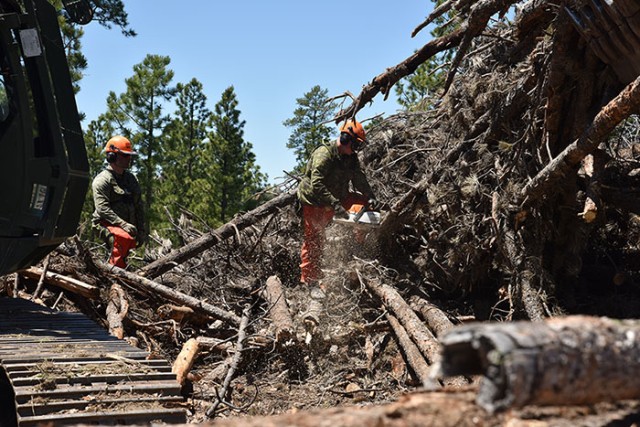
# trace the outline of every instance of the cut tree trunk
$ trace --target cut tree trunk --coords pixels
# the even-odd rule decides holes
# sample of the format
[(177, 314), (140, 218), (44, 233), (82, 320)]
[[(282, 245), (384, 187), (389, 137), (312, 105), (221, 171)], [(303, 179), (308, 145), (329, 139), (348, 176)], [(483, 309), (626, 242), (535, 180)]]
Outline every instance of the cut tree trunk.
[(180, 385), (184, 385), (188, 375), (189, 374), (198, 355), (199, 351), (199, 343), (197, 339), (191, 338), (184, 344), (172, 367), (172, 372), (176, 374), (176, 380)]
[(70, 277), (64, 276), (55, 272), (47, 271), (45, 275), (43, 269), (36, 267), (31, 267), (24, 270), (20, 270), (18, 274), (34, 279), (40, 279), (44, 274), (44, 281), (49, 284), (56, 286), (89, 299), (97, 299), (99, 296), (99, 288)]
[(295, 330), (292, 318), (287, 305), (284, 289), (279, 278), (275, 275), (268, 278), (265, 286), (262, 292), (262, 296), (269, 304), (269, 312), (271, 320), (275, 328), (276, 343), (282, 345), (287, 343), (292, 340), (296, 341)]
[(202, 236), (196, 240), (141, 268), (138, 273), (148, 278), (154, 278), (170, 270), (176, 266), (214, 246), (221, 241), (226, 239), (234, 235), (239, 231), (244, 229), (254, 224), (258, 221), (284, 207), (293, 203), (296, 194), (294, 191), (282, 194), (250, 211), (236, 218), (213, 231)]
[(432, 364), (436, 362), (439, 358), (440, 347), (436, 339), (398, 292), (390, 286), (382, 284), (377, 284), (370, 280), (364, 281), (364, 283), (383, 303), (386, 307), (392, 311), (404, 327), (409, 335), (416, 344), (427, 361)]
[(127, 316), (129, 305), (124, 291), (119, 284), (112, 284), (109, 293), (109, 301), (106, 310), (106, 316), (109, 327), (109, 333), (119, 339), (124, 339), (124, 330), (122, 321)]
[(571, 316), (564, 318), (555, 318), (540, 322), (512, 322), (476, 324), (455, 327), (441, 339), (443, 347), (440, 369), (441, 375), (484, 375), (478, 392), (477, 403), (489, 411), (528, 405), (588, 405), (606, 401), (617, 401), (640, 398), (640, 388), (636, 382), (640, 368), (640, 321), (624, 321), (584, 316)]

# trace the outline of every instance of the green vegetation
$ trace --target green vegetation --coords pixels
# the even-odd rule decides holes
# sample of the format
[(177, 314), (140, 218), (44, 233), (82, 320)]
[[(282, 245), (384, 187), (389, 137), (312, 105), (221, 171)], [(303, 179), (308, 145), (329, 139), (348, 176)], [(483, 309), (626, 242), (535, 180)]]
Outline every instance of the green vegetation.
[(296, 98), (297, 108), (294, 110), (293, 117), (286, 120), (282, 123), (286, 126), (293, 129), (287, 143), (287, 148), (292, 149), (296, 156), (296, 165), (293, 171), (301, 172), (312, 151), (323, 142), (331, 137), (334, 126), (327, 125), (335, 115), (337, 104), (329, 101), (327, 90), (316, 85), (301, 98)]

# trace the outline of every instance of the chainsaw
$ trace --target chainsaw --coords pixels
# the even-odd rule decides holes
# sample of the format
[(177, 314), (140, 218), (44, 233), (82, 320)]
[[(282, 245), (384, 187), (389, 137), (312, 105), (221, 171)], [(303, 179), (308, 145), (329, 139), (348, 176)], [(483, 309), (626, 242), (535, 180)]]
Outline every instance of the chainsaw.
[(334, 218), (333, 221), (337, 223), (346, 225), (351, 227), (367, 229), (376, 228), (380, 226), (382, 219), (381, 213), (373, 210), (369, 210), (367, 205), (359, 204), (353, 204), (347, 211), (350, 217), (346, 218)]

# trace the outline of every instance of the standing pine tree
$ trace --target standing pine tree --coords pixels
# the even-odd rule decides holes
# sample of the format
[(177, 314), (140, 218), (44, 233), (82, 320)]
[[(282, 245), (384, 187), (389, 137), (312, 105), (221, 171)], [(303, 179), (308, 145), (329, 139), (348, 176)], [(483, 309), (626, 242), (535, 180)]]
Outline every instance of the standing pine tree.
[(177, 84), (176, 109), (175, 116), (165, 132), (167, 140), (163, 164), (163, 173), (164, 183), (161, 196), (163, 205), (168, 207), (171, 213), (175, 216), (180, 209), (187, 209), (208, 222), (213, 219), (215, 211), (212, 197), (213, 191), (212, 183), (210, 179), (211, 171), (213, 165), (206, 147), (208, 141), (207, 136), (212, 120), (212, 113), (207, 107), (207, 98), (203, 91), (203, 84), (194, 78), (188, 84)]
[(252, 145), (243, 139), (245, 121), (240, 120), (240, 112), (237, 108), (238, 104), (233, 85), (223, 92), (221, 99), (215, 106), (215, 112), (213, 116), (214, 133), (211, 138), (210, 148), (212, 161), (216, 166), (214, 176), (215, 197), (216, 205), (219, 209), (219, 218), (222, 223), (226, 222), (231, 216), (247, 206), (253, 195), (263, 187), (267, 177), (260, 172), (260, 168), (256, 163), (255, 155), (252, 151)]
[[(425, 110), (430, 108), (433, 104), (440, 90), (444, 85), (446, 77), (446, 70), (444, 66), (452, 58), (452, 51), (448, 50), (431, 58), (422, 64), (410, 75), (400, 80), (395, 87), (398, 103), (407, 110)], [(460, 24), (456, 24), (453, 19), (455, 12), (449, 11), (434, 20), (436, 27), (430, 34), (435, 38), (444, 35), (454, 30)], [(445, 0), (433, 0), (434, 6), (437, 7), (444, 3)], [(444, 24), (449, 21), (455, 23), (451, 26), (445, 26)]]
[(159, 182), (158, 178), (162, 169), (164, 145), (164, 130), (170, 120), (170, 116), (163, 113), (163, 107), (175, 95), (175, 88), (170, 85), (174, 75), (173, 71), (167, 68), (170, 62), (170, 57), (155, 55), (147, 55), (141, 63), (134, 65), (134, 75), (124, 81), (128, 89), (117, 97), (114, 92), (110, 93), (107, 100), (108, 110), (107, 115), (114, 124), (114, 129), (130, 139), (139, 155), (136, 161), (137, 176), (142, 189), (146, 212), (151, 226), (162, 217), (161, 206), (154, 205), (154, 195), (158, 190)]
[(309, 92), (305, 93), (302, 98), (297, 98), (296, 102), (298, 106), (294, 111), (294, 117), (287, 119), (283, 123), (285, 127), (294, 128), (287, 142), (287, 148), (293, 149), (296, 156), (296, 165), (293, 170), (300, 173), (312, 151), (324, 141), (330, 138), (334, 128), (325, 125), (329, 122), (335, 114), (337, 104), (328, 100), (326, 89), (322, 89), (319, 85), (315, 85)]

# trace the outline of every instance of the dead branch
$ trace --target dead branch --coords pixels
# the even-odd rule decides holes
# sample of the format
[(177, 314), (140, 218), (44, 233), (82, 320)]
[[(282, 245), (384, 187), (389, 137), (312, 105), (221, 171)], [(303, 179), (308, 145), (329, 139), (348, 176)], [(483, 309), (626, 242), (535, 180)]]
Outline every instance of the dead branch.
[(282, 194), (250, 211), (236, 218), (215, 230), (202, 236), (190, 243), (147, 265), (140, 269), (139, 274), (149, 278), (154, 278), (170, 270), (176, 266), (214, 246), (221, 241), (235, 235), (237, 232), (254, 224), (258, 221), (293, 202), (296, 196), (295, 190)]
[(121, 279), (125, 281), (134, 287), (146, 293), (151, 293), (156, 296), (159, 296), (191, 308), (195, 311), (214, 317), (214, 318), (227, 321), (236, 326), (240, 324), (240, 318), (233, 313), (224, 310), (173, 289), (120, 268), (103, 262), (95, 261), (96, 266), (105, 273)]
[(36, 300), (39, 296), (44, 284), (44, 280), (49, 267), (50, 259), (52, 254), (48, 254), (45, 259), (43, 264), (42, 273), (39, 279), (36, 289), (32, 295), (31, 299), (32, 301)]
[(542, 170), (521, 190), (521, 203), (532, 204), (549, 191), (553, 185), (563, 178), (569, 176), (578, 163), (588, 154), (594, 151), (597, 147), (614, 129), (620, 122), (636, 111), (640, 105), (640, 77), (639, 77), (623, 89), (616, 97), (603, 107), (583, 134), (556, 157)]
[(636, 338), (640, 332), (640, 323), (636, 321), (624, 321), (584, 316), (572, 316), (564, 318), (556, 318), (541, 322), (507, 322), (487, 324), (474, 324), (456, 327), (442, 338), (442, 357), (439, 371), (441, 375), (459, 375), (484, 374), (477, 397), (477, 403), (489, 411), (528, 405), (585, 405), (605, 401), (617, 401), (640, 398), (640, 390), (637, 386), (637, 373), (640, 369), (640, 342)]
[(241, 360), (242, 353), (246, 336), (246, 329), (249, 322), (250, 309), (250, 305), (248, 305), (244, 308), (241, 321), (239, 327), (235, 354), (233, 356), (232, 362), (226, 374), (220, 393), (218, 393), (218, 400), (207, 410), (205, 415), (209, 417), (213, 416), (218, 406), (222, 403), (224, 403), (222, 399), (225, 399), (230, 383)]

